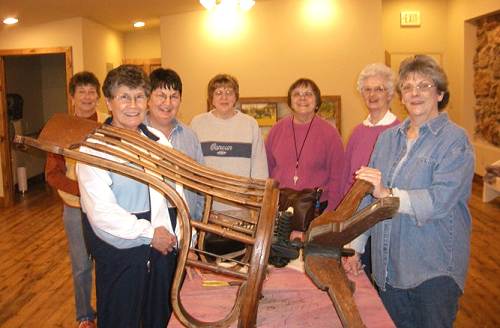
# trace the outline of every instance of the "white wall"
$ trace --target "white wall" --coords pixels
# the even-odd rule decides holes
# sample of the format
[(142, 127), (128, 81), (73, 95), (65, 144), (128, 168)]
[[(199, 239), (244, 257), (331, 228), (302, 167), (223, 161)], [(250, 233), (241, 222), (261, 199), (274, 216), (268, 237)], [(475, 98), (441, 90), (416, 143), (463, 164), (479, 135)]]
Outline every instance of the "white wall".
[(43, 121), (45, 122), (57, 112), (67, 112), (66, 82), (65, 57), (63, 54), (54, 54), (52, 55), (44, 55), (40, 56), (41, 72), (41, 82), (43, 114)]
[[(124, 52), (123, 51), (124, 44), (123, 39), (123, 34), (110, 29), (102, 25), (87, 19), (82, 19), (82, 37), (83, 43), (84, 69), (93, 72), (97, 77), (102, 85), (108, 70), (108, 63), (113, 67), (117, 67), (121, 64)], [(102, 98), (99, 103), (98, 110), (102, 114), (108, 113)]]
[(209, 79), (221, 72), (230, 73), (238, 78), (240, 85), (240, 96), (245, 97), (268, 96), (285, 96), (291, 83), (301, 77), (309, 77), (316, 81), (324, 95), (340, 95), (342, 103), (342, 133), (344, 138), (349, 134), (354, 125), (360, 122), (366, 115), (360, 98), (355, 89), (355, 82), (360, 69), (369, 62), (383, 61), (382, 32), (382, 10), (381, 1), (352, 0), (348, 1), (333, 1), (333, 15), (324, 22), (315, 17), (304, 18), (306, 2), (284, 0), (260, 1), (248, 12), (240, 32), (231, 36), (214, 36), (206, 26), (207, 11), (200, 11), (161, 17), (161, 27), (162, 65), (177, 70), (183, 80), (184, 86), (181, 118), (188, 123), (193, 116), (206, 110), (206, 90)]
[(161, 47), (160, 28), (143, 29), (138, 29), (124, 34), (124, 58), (129, 59), (138, 59), (161, 58)]
[(83, 55), (82, 32), (82, 18), (72, 18), (29, 27), (17, 26), (12, 28), (4, 29), (0, 32), (0, 50), (9, 49), (43, 48), (52, 47), (72, 47), (73, 59), (73, 66), (75, 71), (79, 71), (83, 69)]

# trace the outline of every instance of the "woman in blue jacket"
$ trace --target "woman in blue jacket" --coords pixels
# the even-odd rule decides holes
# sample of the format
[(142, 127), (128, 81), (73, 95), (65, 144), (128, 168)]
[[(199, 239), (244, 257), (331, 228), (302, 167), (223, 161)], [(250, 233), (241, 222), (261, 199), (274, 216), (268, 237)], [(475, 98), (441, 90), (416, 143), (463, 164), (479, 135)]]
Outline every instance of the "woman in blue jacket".
[[(374, 187), (371, 197), (380, 198), (391, 196), (400, 197), (400, 206), (397, 214), (390, 219), (379, 223), (351, 244), (357, 253), (345, 266), (356, 273), (359, 269), (358, 255), (364, 251), (364, 243), (368, 236), (372, 236), (372, 253), (373, 277), (379, 289), (382, 300), (397, 327), (452, 327), (458, 308), (458, 300), (463, 291), (468, 263), (471, 226), (471, 219), (467, 204), (470, 195), (474, 162), (473, 149), (464, 130), (449, 120), (447, 113), (442, 112), (449, 99), (447, 77), (441, 67), (429, 56), (418, 55), (407, 59), (400, 65), (398, 91), (409, 116), (403, 123), (382, 133), (377, 142), (368, 167), (363, 167), (356, 172), (356, 177), (372, 183)], [(361, 206), (368, 204), (371, 199), (367, 198)]]

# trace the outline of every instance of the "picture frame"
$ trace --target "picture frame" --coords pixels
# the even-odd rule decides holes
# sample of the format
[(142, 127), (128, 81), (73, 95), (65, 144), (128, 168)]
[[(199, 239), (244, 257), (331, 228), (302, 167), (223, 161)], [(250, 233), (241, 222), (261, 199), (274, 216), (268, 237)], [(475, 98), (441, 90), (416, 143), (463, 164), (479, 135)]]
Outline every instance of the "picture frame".
[(260, 127), (266, 126), (270, 126), (274, 125), (277, 121), (277, 117), (278, 107), (276, 102), (250, 102), (246, 103), (241, 103), (240, 107), (240, 111), (255, 118), (258, 123)]
[[(259, 124), (264, 135), (267, 135), (268, 130), (280, 119), (291, 114), (291, 110), (288, 106), (287, 101), (287, 97), (240, 97), (239, 102), (239, 110), (255, 118)], [(340, 135), (341, 133), (341, 97), (337, 95), (326, 95), (321, 97), (322, 99), (322, 104), (318, 112), (319, 116), (324, 119), (337, 128)], [(264, 112), (268, 114), (263, 114)]]

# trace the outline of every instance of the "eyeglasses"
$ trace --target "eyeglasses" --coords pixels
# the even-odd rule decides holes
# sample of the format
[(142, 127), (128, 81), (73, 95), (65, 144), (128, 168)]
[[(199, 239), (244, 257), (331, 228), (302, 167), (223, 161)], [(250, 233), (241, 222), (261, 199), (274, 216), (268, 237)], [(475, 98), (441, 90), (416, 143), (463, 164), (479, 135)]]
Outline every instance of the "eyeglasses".
[(132, 103), (134, 100), (136, 104), (144, 104), (147, 100), (147, 96), (144, 94), (139, 94), (135, 96), (132, 96), (126, 93), (123, 94), (119, 95), (118, 95), (114, 97), (116, 100), (122, 104), (132, 104)]
[(431, 88), (435, 87), (435, 85), (429, 82), (422, 82), (416, 85), (409, 84), (409, 83), (402, 86), (400, 91), (404, 94), (412, 93), (415, 89), (417, 93), (422, 93), (430, 91)]
[(377, 94), (381, 94), (387, 90), (382, 86), (377, 86), (372, 88), (370, 87), (362, 87), (361, 90), (363, 94), (367, 94), (367, 95), (372, 93)]
[(157, 92), (159, 93), (154, 93), (152, 94), (154, 98), (158, 101), (163, 103), (164, 102), (168, 99), (171, 101), (179, 101), (181, 97), (179, 93), (175, 92), (176, 93), (169, 94), (161, 92)]
[(94, 89), (90, 90), (78, 90), (76, 93), (80, 96), (97, 96), (98, 94), (96, 90)]
[(292, 92), (291, 96), (293, 97), (291, 98), (302, 98), (300, 97), (310, 98), (314, 97), (314, 93), (311, 91), (302, 91), (304, 92), (298, 91), (294, 91), (296, 92)]
[(232, 89), (219, 89), (214, 91), (214, 96), (219, 97), (225, 96), (229, 97), (235, 95), (235, 91)]

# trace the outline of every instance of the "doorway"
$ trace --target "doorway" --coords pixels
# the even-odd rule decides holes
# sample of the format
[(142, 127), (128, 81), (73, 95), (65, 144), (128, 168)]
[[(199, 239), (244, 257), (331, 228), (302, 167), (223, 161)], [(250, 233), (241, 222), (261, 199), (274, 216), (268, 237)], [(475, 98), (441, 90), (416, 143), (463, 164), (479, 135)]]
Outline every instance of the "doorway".
[(72, 74), (71, 55), (71, 48), (54, 48), (52, 49), (38, 49), (5, 51), (0, 50), (0, 141), (1, 145), (0, 152), (2, 167), (0, 181), (3, 188), (0, 192), (0, 198), (3, 206), (12, 206), (16, 198), (16, 192), (25, 188), (25, 182), (43, 182), (46, 153), (31, 148), (21, 147), (12, 143), (12, 139), (15, 134), (25, 135), (36, 138), (46, 121), (56, 112), (67, 112), (71, 111), (70, 101), (67, 89), (67, 84)]

